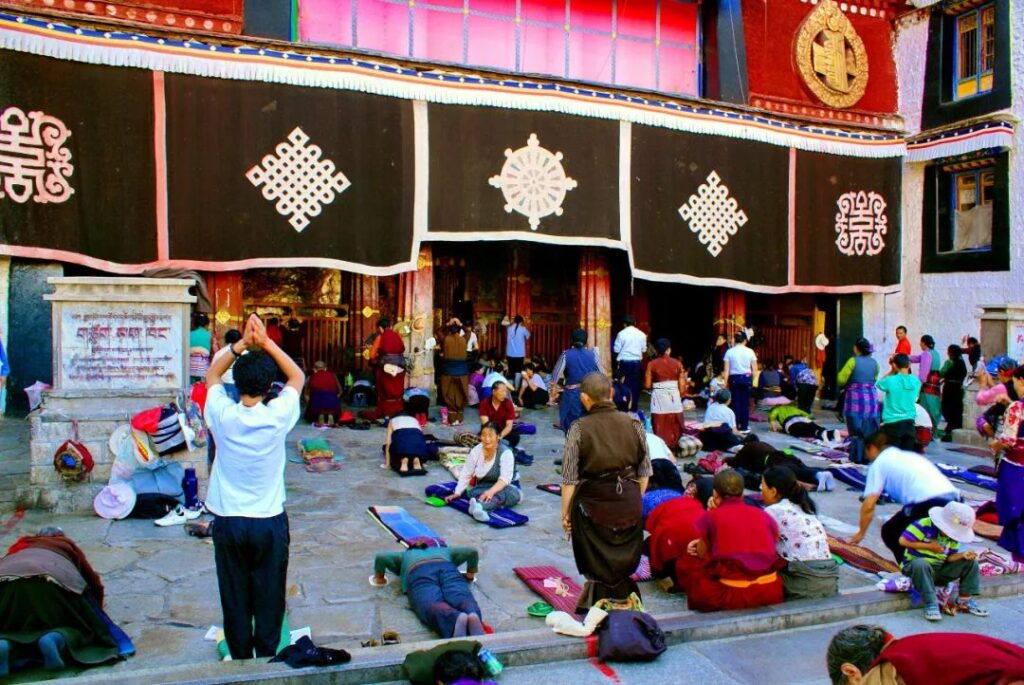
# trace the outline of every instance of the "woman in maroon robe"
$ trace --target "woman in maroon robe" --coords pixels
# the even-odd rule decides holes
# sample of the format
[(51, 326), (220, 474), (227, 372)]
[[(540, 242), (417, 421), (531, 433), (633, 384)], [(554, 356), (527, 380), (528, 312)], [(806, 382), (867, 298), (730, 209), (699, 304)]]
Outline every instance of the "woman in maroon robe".
[(371, 348), (371, 360), (375, 366), (375, 387), (377, 395), (377, 406), (375, 411), (362, 414), (373, 414), (372, 419), (395, 416), (403, 411), (403, 395), (405, 388), (405, 345), (400, 335), (390, 328), (389, 318), (381, 317), (378, 322), (378, 335)]

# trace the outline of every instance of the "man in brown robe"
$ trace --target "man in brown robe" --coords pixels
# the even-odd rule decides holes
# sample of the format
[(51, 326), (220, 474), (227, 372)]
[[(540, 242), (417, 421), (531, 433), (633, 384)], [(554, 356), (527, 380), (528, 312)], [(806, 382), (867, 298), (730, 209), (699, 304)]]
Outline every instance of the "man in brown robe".
[(618, 411), (612, 401), (612, 382), (607, 376), (595, 372), (584, 377), (581, 386), (581, 399), (587, 415), (574, 422), (567, 435), (563, 459), (562, 502), (563, 528), (571, 540), (578, 571), (585, 576), (586, 582), (577, 606), (578, 611), (586, 611), (595, 602), (604, 598), (623, 599), (640, 590), (630, 576), (638, 567), (643, 543), (642, 498), (652, 471), (643, 424), (627, 414)]

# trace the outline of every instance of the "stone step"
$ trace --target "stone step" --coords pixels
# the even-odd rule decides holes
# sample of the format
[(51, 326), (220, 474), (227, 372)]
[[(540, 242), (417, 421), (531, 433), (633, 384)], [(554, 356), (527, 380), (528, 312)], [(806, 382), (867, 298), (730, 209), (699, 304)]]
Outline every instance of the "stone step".
[[(351, 650), (352, 660), (348, 665), (315, 669), (294, 670), (284, 665), (261, 662), (240, 662), (147, 669), (121, 672), (103, 669), (75, 678), (76, 685), (133, 685), (142, 681), (181, 685), (206, 685), (251, 682), (258, 682), (262, 685), (308, 685), (312, 683), (329, 683), (333, 685), (351, 685), (405, 680), (401, 665), (407, 652), (432, 647), (444, 641), (434, 640), (383, 647)], [(872, 588), (852, 592), (824, 600), (804, 600), (755, 609), (704, 614), (676, 613), (656, 617), (669, 645), (758, 634), (832, 623), (912, 609), (909, 594), (883, 593)], [(588, 658), (585, 640), (557, 635), (547, 628), (494, 634), (478, 638), (507, 668)], [(981, 596), (990, 599), (1024, 594), (1024, 577), (1017, 575), (983, 579)]]

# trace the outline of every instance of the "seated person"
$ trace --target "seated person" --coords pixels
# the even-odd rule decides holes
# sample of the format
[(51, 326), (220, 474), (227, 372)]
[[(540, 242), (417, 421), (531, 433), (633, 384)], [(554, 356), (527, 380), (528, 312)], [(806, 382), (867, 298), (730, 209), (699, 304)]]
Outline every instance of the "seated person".
[(511, 447), (516, 447), (521, 437), (514, 428), (514, 423), (516, 416), (516, 408), (508, 397), (509, 387), (506, 381), (498, 380), (491, 387), (491, 393), (489, 397), (481, 401), (478, 411), (480, 416), (481, 426), (492, 423), (499, 439), (504, 441)]
[(403, 413), (391, 418), (388, 423), (383, 451), (384, 455), (383, 467), (389, 467), (401, 475), (423, 475), (427, 472), (423, 467), (423, 461), (437, 458), (437, 445), (427, 442), (422, 426), (414, 414), (416, 407), (407, 399)]
[(815, 489), (819, 491), (828, 491), (834, 488), (834, 476), (826, 469), (806, 466), (798, 457), (786, 453), (763, 441), (752, 441), (745, 445), (733, 456), (726, 459), (727, 464), (732, 468), (739, 470), (744, 477), (746, 488), (753, 490), (759, 489), (763, 473), (771, 467), (784, 466), (792, 470), (805, 489)]
[(782, 388), (783, 378), (782, 372), (778, 368), (774, 360), (768, 360), (764, 368), (759, 375), (758, 380), (758, 390), (761, 402), (768, 406), (789, 404), (790, 400), (783, 396)]
[[(387, 584), (386, 571), (400, 576), (401, 590), (407, 594), (410, 606), (421, 622), (444, 638), (484, 634), (480, 609), (469, 587), (478, 570), (478, 551), (470, 547), (431, 547), (423, 543), (416, 543), (408, 550), (376, 554), (374, 562), (374, 574), (370, 583), (379, 587)], [(465, 574), (459, 572), (458, 567), (464, 564), (467, 568)]]
[(927, 410), (918, 403), (915, 408), (916, 413), (914, 422), (916, 443), (915, 450), (921, 453), (933, 439), (934, 435), (934, 424)]
[(730, 390), (720, 389), (714, 393), (712, 400), (705, 412), (703, 424), (703, 431), (698, 435), (706, 451), (727, 450), (743, 443), (745, 436), (737, 428), (735, 413), (730, 407), (731, 399)]
[(467, 394), (467, 406), (473, 407), (479, 405), (481, 398), (481, 393), (484, 381), (483, 366), (478, 362), (470, 365), (470, 373)]
[(501, 382), (507, 386), (512, 388), (512, 384), (507, 379), (507, 367), (501, 362), (495, 362), (493, 368), (487, 369), (482, 382), (482, 386), (479, 395), (480, 402), (490, 398), (494, 383)]
[[(671, 498), (654, 507), (645, 520), (645, 528), (650, 534), (645, 541), (645, 550), (649, 557), (652, 573), (657, 578), (670, 578), (677, 587), (678, 579), (685, 576), (689, 571), (700, 566), (700, 561), (687, 553), (688, 544), (699, 537), (695, 522), (704, 515), (707, 501), (711, 494), (711, 478), (697, 480), (694, 494)], [(700, 498), (702, 489), (704, 497)]]
[(906, 549), (902, 566), (903, 574), (909, 577), (924, 603), (924, 617), (930, 621), (941, 621), (942, 615), (936, 597), (936, 585), (943, 586), (955, 580), (959, 580), (959, 596), (956, 603), (957, 609), (978, 616), (988, 616), (989, 612), (978, 604), (974, 597), (980, 590), (980, 571), (976, 551), (960, 551), (961, 544), (973, 542), (975, 538), (973, 531), (975, 512), (969, 505), (954, 501), (941, 506), (930, 507), (928, 516), (910, 524), (900, 537), (899, 544)]
[(780, 572), (786, 599), (804, 599), (830, 597), (838, 593), (838, 565), (832, 556), (824, 527), (816, 517), (816, 506), (792, 470), (784, 466), (777, 466), (765, 470), (760, 488), (766, 512), (775, 520), (779, 530), (779, 538), (776, 545), (777, 552), (788, 563)]
[(643, 494), (642, 505), (642, 514), (645, 521), (648, 516), (658, 505), (671, 499), (683, 496), (684, 490), (679, 472), (673, 461), (663, 458), (651, 459), (653, 474), (649, 479), (647, 488)]
[(499, 443), (496, 427), (494, 423), (486, 423), (480, 429), (480, 443), (473, 447), (467, 456), (454, 492), (445, 498), (447, 503), (464, 496), (469, 499), (469, 513), (475, 520), (485, 523), (490, 519), (489, 512), (496, 509), (513, 507), (522, 500), (522, 492), (516, 483), (515, 462), (512, 452)]
[(756, 607), (783, 602), (783, 585), (777, 571), (786, 565), (775, 549), (779, 531), (774, 519), (759, 508), (743, 501), (743, 477), (734, 469), (724, 469), (714, 476), (714, 490), (709, 510), (695, 524), (699, 537), (688, 544), (687, 554), (702, 561), (676, 580), (687, 595), (689, 609), (703, 612)]
[(550, 398), (543, 377), (538, 374), (532, 362), (527, 362), (523, 368), (518, 396), (518, 403), (527, 409), (534, 409), (538, 406), (546, 406)]
[(846, 432), (841, 430), (832, 430), (826, 429), (813, 421), (811, 415), (798, 407), (785, 405), (773, 407), (769, 413), (769, 422), (771, 430), (787, 434), (797, 438), (812, 438), (833, 446), (844, 443)]
[(632, 391), (626, 381), (625, 376), (620, 376), (613, 381), (613, 402), (619, 411), (629, 412), (632, 401)]
[(92, 568), (81, 549), (58, 528), (44, 528), (39, 535), (20, 537), (0, 563), (0, 634), (0, 680), (12, 671), (41, 664), (50, 672), (64, 669), (67, 661), (88, 666), (119, 658), (120, 629), (112, 624), (103, 612), (104, 588), (99, 576)]
[(983, 635), (968, 633), (931, 633), (895, 638), (882, 627), (861, 624), (846, 628), (835, 634), (828, 647), (826, 661), (832, 685), (916, 685), (920, 684), (967, 685), (982, 683), (1008, 685), (1024, 680), (1024, 648), (1010, 643)]
[(315, 361), (314, 366), (314, 373), (308, 378), (304, 393), (307, 404), (305, 418), (308, 422), (320, 425), (334, 425), (341, 412), (341, 399), (343, 395), (343, 390), (335, 373), (327, 370), (326, 364), (322, 361)]

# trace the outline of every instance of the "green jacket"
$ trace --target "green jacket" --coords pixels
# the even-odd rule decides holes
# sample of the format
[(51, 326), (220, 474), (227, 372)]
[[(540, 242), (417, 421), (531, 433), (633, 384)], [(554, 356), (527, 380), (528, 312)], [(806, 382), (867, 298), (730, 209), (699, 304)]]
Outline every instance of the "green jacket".
[(383, 575), (388, 571), (400, 576), (401, 590), (405, 591), (409, 572), (415, 567), (425, 562), (438, 561), (447, 561), (458, 567), (465, 562), (468, 572), (475, 573), (478, 569), (478, 552), (472, 547), (432, 547), (424, 549), (411, 549), (399, 552), (378, 553), (375, 557), (374, 564), (374, 572), (378, 575)]

